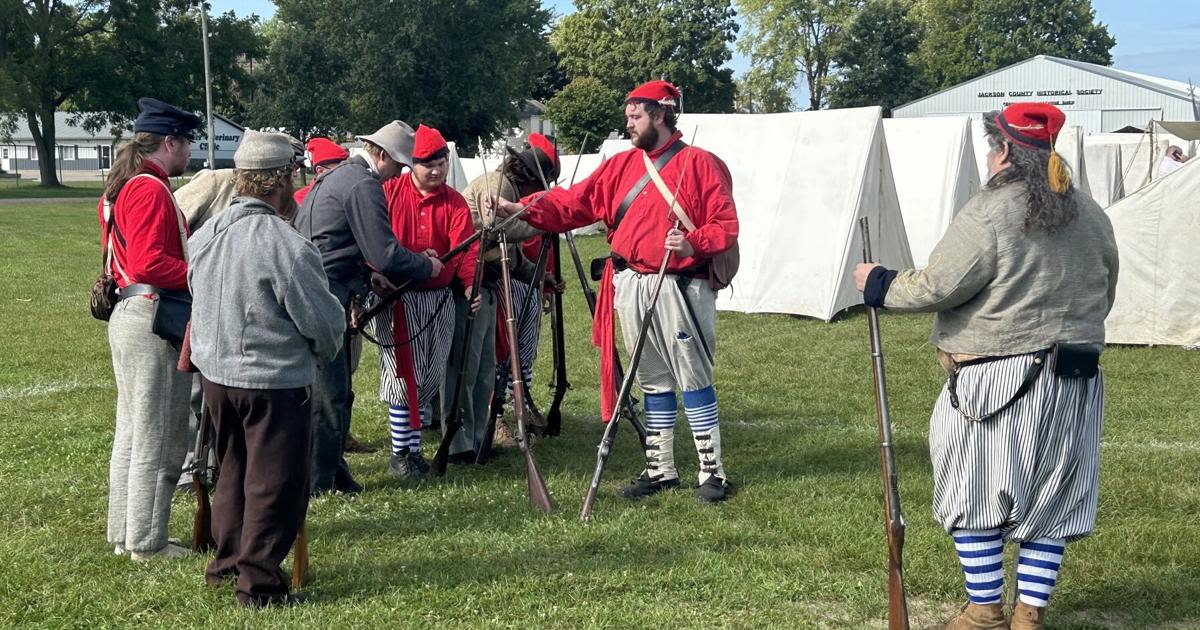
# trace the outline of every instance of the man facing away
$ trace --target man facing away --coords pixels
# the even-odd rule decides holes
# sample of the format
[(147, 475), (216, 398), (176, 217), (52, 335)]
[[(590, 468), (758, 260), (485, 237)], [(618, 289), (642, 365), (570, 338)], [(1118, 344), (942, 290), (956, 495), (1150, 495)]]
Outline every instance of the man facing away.
[(236, 598), (246, 606), (279, 605), (296, 601), (280, 568), (304, 520), (309, 497), (307, 484), (312, 416), (311, 388), (319, 365), (339, 354), (345, 329), (344, 308), (330, 291), (318, 249), (286, 222), (293, 210), (293, 152), (286, 135), (248, 130), (235, 155), (235, 198), (229, 208), (208, 222), (191, 238), (189, 283), (195, 300), (192, 334), (192, 360), (202, 375), (206, 411), (216, 428), (216, 447), (220, 457), (220, 478), (213, 502), (212, 523), (218, 551), (206, 570), (206, 581), (213, 586), (236, 579)]

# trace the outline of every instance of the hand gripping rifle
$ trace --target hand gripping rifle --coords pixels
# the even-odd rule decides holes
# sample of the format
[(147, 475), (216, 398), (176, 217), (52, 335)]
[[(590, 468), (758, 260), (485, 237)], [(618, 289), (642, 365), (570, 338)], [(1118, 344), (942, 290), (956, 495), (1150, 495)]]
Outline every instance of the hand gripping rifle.
[[(893, 440), (882, 348), (878, 309), (874, 307), (867, 307), (876, 410), (880, 440), (880, 454), (884, 494), (886, 534), (889, 551), (888, 572), (888, 630), (908, 630), (909, 624), (906, 598), (903, 580), (903, 551), (905, 524), (901, 510), (893, 445)], [(868, 221), (865, 216), (859, 220), (862, 242), (864, 263), (872, 263), (872, 258)]]
[(207, 413), (201, 413), (200, 423), (193, 452), (192, 471), (192, 486), (197, 502), (197, 509), (194, 519), (193, 528), (192, 551), (203, 552), (216, 548), (216, 543), (212, 532), (211, 519), (211, 506), (208, 490), (210, 484), (209, 469), (209, 425)]
[[(604, 467), (610, 454), (623, 404), (630, 397), (633, 382), (648, 334), (648, 330), (655, 315), (658, 299), (672, 253), (672, 250), (666, 250), (659, 267), (652, 290), (650, 302), (641, 322), (635, 344), (630, 357), (629, 367), (623, 378), (618, 394), (617, 403), (607, 424), (600, 444), (598, 448), (596, 466), (580, 512), (580, 519), (584, 521), (589, 519), (596, 498)], [(677, 199), (684, 172), (681, 168), (672, 199)], [(679, 229), (681, 223), (677, 218), (674, 222), (674, 229)], [(692, 139), (694, 143), (695, 130)], [(675, 205), (673, 200), (670, 205)]]
[(517, 424), (517, 433), (515, 437), (526, 462), (528, 487), (529, 496), (532, 504), (541, 511), (548, 513), (552, 512), (555, 506), (534, 459), (528, 441), (528, 435), (526, 431), (526, 410), (524, 396), (524, 385), (522, 380), (517, 348), (516, 324), (512, 297), (507, 238), (502, 231), (500, 235), (501, 245), (501, 265), (503, 289), (503, 305), (507, 322), (506, 333), (508, 338), (510, 371), (513, 384), (513, 403)]

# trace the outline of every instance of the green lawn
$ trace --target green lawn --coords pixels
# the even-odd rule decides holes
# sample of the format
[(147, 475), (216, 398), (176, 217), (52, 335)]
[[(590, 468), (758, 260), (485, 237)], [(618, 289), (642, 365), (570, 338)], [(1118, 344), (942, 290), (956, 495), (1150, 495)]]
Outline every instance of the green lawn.
[[(313, 603), (300, 608), (253, 613), (235, 606), (231, 590), (209, 591), (201, 580), (206, 558), (143, 566), (113, 555), (104, 538), (107, 466), (113, 428), (114, 390), (104, 326), (87, 315), (87, 290), (97, 271), (98, 236), (93, 204), (83, 201), (66, 205), (0, 206), (0, 286), (0, 533), (0, 627), (469, 627), (882, 628), (886, 606), (885, 545), (865, 316), (853, 313), (830, 324), (781, 316), (720, 315), (718, 379), (727, 468), (740, 490), (727, 505), (699, 506), (687, 491), (628, 505), (612, 494), (641, 468), (633, 431), (622, 431), (591, 523), (576, 520), (598, 443), (596, 352), (588, 343), (585, 307), (574, 281), (567, 295), (569, 368), (574, 388), (566, 398), (564, 436), (537, 444), (536, 456), (560, 508), (543, 516), (527, 503), (523, 464), (515, 452), (484, 468), (452, 468), (446, 478), (408, 489), (386, 474), (385, 408), (377, 401), (377, 352), (368, 350), (356, 382), (355, 433), (382, 450), (350, 461), (368, 491), (358, 497), (321, 497), (310, 507)], [(1111, 348), (1105, 355), (1110, 397), (1104, 437), (1100, 520), (1096, 536), (1069, 547), (1048, 620), (1054, 628), (1200, 628), (1200, 425), (1200, 399), (1194, 394), (1200, 355), (1173, 348)], [(964, 595), (952, 543), (930, 517), (931, 481), (926, 441), (927, 415), (942, 378), (927, 342), (928, 316), (885, 316), (884, 331), (903, 503), (907, 516), (906, 577), (915, 628), (958, 606)], [(172, 519), (172, 536), (189, 537), (194, 506), (179, 496)], [(694, 480), (696, 458), (685, 428), (676, 447), (683, 476)], [(550, 351), (544, 345), (533, 393), (546, 406)], [(585, 254), (599, 252), (602, 240), (583, 239)]]
[(98, 199), (104, 188), (103, 182), (98, 179), (94, 181), (71, 181), (62, 186), (56, 187), (41, 187), (38, 182), (23, 178), (18, 182), (12, 179), (0, 179), (0, 199), (74, 197)]

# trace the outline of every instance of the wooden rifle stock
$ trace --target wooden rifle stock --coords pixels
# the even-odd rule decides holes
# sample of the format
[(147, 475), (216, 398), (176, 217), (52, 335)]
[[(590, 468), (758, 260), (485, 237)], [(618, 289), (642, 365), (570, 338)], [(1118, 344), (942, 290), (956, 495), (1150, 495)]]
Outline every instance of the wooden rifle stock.
[(513, 400), (517, 426), (516, 439), (526, 463), (528, 488), (530, 501), (537, 509), (547, 513), (553, 512), (555, 506), (535, 461), (528, 440), (526, 425), (526, 410), (524, 396), (524, 385), (522, 380), (517, 348), (517, 342), (515, 316), (513, 305), (507, 239), (501, 232), (501, 265), (503, 289), (503, 305), (507, 322), (506, 331), (510, 350), (509, 355), (509, 363), (513, 387)]
[(307, 523), (307, 519), (302, 521), (293, 549), (293, 555), (291, 587), (295, 589), (303, 588), (307, 582), (309, 570), (308, 536)]
[[(903, 550), (905, 526), (900, 504), (889, 407), (878, 311), (875, 307), (867, 307), (876, 411), (878, 423), (886, 532), (888, 547), (888, 630), (909, 630), (909, 621), (903, 577)], [(868, 218), (864, 217), (859, 220), (863, 249), (863, 259), (865, 263), (872, 263)]]
[(197, 502), (197, 510), (194, 518), (193, 529), (192, 550), (196, 552), (205, 552), (216, 548), (216, 543), (212, 532), (211, 519), (211, 507), (206, 476), (208, 471), (209, 445), (208, 435), (209, 431), (208, 415), (202, 412), (193, 455), (192, 470), (192, 486)]

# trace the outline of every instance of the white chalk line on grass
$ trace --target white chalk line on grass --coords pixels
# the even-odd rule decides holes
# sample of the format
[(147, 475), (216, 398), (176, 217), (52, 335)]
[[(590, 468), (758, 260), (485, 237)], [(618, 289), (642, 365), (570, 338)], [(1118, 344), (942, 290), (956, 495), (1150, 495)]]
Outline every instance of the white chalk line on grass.
[(19, 387), (0, 387), (0, 401), (18, 400), (62, 393), (84, 388), (105, 387), (111, 387), (106, 383), (85, 382), (74, 379), (66, 381), (55, 381)]

